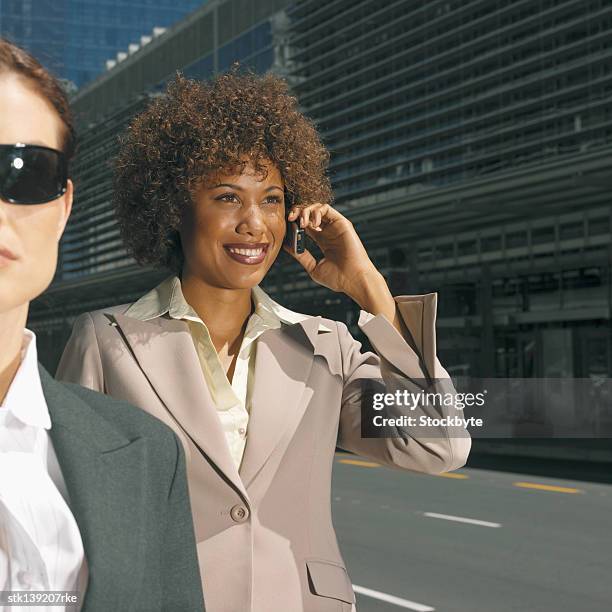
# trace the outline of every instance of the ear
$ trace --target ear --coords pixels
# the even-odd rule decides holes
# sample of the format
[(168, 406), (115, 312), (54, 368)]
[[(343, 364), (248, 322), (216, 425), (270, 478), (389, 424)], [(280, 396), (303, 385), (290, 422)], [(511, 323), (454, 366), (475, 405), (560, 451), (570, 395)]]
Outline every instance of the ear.
[(60, 200), (61, 206), (61, 213), (58, 222), (58, 232), (57, 239), (60, 240), (62, 236), (72, 209), (74, 189), (72, 181), (68, 178), (67, 184), (67, 188), (65, 193)]

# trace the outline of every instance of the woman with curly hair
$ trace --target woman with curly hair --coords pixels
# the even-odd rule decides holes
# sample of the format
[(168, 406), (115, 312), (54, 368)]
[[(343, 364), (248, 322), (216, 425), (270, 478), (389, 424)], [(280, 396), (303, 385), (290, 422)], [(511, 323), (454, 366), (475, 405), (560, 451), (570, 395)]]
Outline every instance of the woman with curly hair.
[[(406, 427), (389, 420), (383, 435), (361, 420), (372, 417), (372, 391), (433, 390), (454, 394), (452, 383), (435, 355), (436, 294), (392, 297), (383, 277), (373, 264), (350, 221), (332, 206), (332, 191), (326, 173), (329, 156), (313, 125), (300, 111), (284, 80), (271, 74), (260, 76), (233, 70), (204, 83), (178, 78), (131, 123), (116, 163), (115, 205), (124, 241), (139, 263), (169, 268), (173, 275), (134, 303), (85, 314), (77, 319), (57, 375), (130, 401), (172, 426), (184, 445), (206, 607), (209, 612), (319, 612), (354, 610), (354, 596), (332, 525), (330, 497), (331, 475), (336, 445), (392, 467), (431, 473), (454, 470), (465, 464), (471, 443), (466, 431), (438, 425), (428, 428)], [(377, 351), (363, 353), (343, 322), (293, 312), (271, 299), (259, 286), (283, 248), (292, 255), (317, 283), (349, 296), (362, 308), (359, 325)], [(310, 252), (297, 253), (283, 241), (288, 223), (299, 223), (325, 255), (318, 262)], [(419, 404), (409, 410), (411, 417), (451, 416), (451, 407)], [(362, 425), (371, 432), (362, 438)]]

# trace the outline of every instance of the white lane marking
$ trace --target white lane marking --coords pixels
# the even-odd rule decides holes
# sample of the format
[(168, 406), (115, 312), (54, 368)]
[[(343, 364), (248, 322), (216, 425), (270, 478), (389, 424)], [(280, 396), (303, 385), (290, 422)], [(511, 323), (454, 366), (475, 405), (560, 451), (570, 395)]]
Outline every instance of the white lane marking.
[(501, 527), (501, 524), (497, 523), (468, 518), (449, 515), (435, 513), (429, 512), (424, 512), (423, 514), (429, 517), (436, 518), (465, 523), (494, 528), (498, 528)]
[(435, 608), (427, 605), (418, 603), (391, 595), (378, 591), (356, 585), (352, 585), (355, 592), (365, 596), (396, 605), (396, 606), (418, 612), (434, 612)]

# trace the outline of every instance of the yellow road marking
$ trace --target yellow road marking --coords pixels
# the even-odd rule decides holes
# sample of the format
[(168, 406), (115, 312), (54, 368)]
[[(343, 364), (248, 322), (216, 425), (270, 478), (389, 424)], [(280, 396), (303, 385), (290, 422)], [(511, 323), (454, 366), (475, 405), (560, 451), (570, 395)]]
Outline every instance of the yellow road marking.
[(341, 463), (360, 466), (363, 467), (380, 467), (380, 464), (377, 463), (364, 461), (348, 459), (341, 459), (340, 458), (339, 463)]
[(578, 493), (583, 493), (583, 491), (579, 489), (575, 488), (557, 486), (534, 483), (526, 482), (514, 482), (513, 485), (518, 487), (527, 488), (537, 489), (541, 490), (575, 494)]
[[(522, 488), (526, 488), (540, 490), (573, 494), (580, 494), (585, 492), (580, 489), (569, 487), (565, 487), (520, 481), (518, 482), (514, 482), (513, 485)], [(346, 464), (372, 468), (376, 467), (380, 467), (380, 464), (366, 461), (350, 459), (339, 459), (338, 462)], [(470, 477), (462, 473), (452, 472), (444, 472), (446, 473), (435, 474), (435, 476), (454, 479), (467, 479)], [(344, 453), (335, 453), (337, 457), (344, 456)]]

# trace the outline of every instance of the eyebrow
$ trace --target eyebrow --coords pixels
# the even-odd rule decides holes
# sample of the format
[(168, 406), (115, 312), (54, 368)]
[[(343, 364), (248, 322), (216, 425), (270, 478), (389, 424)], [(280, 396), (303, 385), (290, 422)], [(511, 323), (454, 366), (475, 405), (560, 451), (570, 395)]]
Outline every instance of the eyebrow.
[[(212, 187), (213, 189), (224, 186), (232, 188), (238, 190), (243, 191), (243, 188), (238, 185), (226, 183), (222, 183)], [(274, 189), (277, 189), (282, 190), (282, 188), (278, 186), (274, 185), (273, 186), (269, 186), (265, 191), (270, 191)]]

